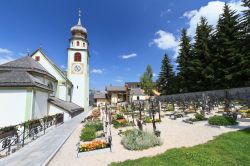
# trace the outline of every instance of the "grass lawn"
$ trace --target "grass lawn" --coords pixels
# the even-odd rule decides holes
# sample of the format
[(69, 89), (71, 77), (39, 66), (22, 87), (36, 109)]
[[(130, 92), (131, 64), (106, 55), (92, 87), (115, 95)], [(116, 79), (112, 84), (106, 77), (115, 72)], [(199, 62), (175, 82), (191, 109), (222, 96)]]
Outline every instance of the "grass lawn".
[(189, 166), (200, 165), (205, 166), (203, 165), (226, 166), (234, 166), (239, 165), (241, 166), (246, 165), (250, 166), (250, 128), (240, 131), (232, 132), (221, 135), (217, 137), (213, 140), (207, 143), (188, 148), (177, 148), (168, 150), (162, 154), (152, 157), (146, 157), (135, 160), (128, 160), (124, 162), (118, 163), (112, 163), (111, 166), (159, 166), (174, 165)]

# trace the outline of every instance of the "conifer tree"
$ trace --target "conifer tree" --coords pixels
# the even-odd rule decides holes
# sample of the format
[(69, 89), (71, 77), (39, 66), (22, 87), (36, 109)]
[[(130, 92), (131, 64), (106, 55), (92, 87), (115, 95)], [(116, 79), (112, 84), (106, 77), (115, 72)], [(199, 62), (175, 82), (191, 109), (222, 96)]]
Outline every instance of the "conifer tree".
[(242, 34), (240, 30), (239, 17), (239, 16), (240, 15), (236, 14), (236, 11), (232, 11), (229, 6), (225, 4), (222, 15), (220, 15), (217, 26), (216, 39), (216, 57), (217, 61), (216, 68), (216, 80), (217, 88), (229, 88), (234, 87), (241, 86), (242, 81), (241, 77), (242, 73), (241, 68), (242, 57), (243, 57), (240, 50), (240, 38), (242, 38)]
[(210, 48), (211, 44), (210, 45), (211, 39), (211, 34), (212, 28), (208, 23), (206, 18), (201, 16), (199, 24), (197, 25), (194, 45), (193, 46), (193, 58), (191, 64), (193, 70), (192, 71), (194, 78), (193, 83), (194, 81), (193, 90), (197, 91), (211, 89), (213, 88), (211, 86), (214, 80), (214, 70), (212, 62), (212, 57)]
[(243, 6), (246, 7), (246, 10), (243, 11), (243, 16), (241, 24), (243, 31), (244, 35), (243, 33), (242, 44), (242, 51), (243, 57), (244, 55), (241, 65), (242, 63), (242, 76), (244, 83), (243, 85), (245, 86), (249, 86), (250, 84), (250, 66), (249, 68), (250, 60), (250, 0), (243, 0)]
[(167, 54), (165, 54), (162, 61), (161, 70), (159, 74), (159, 76), (157, 82), (157, 86), (159, 90), (161, 93), (161, 95), (165, 95), (175, 93), (174, 90), (175, 90), (173, 86), (174, 86), (175, 83), (172, 81), (174, 81), (174, 77), (173, 66), (171, 64)]
[(191, 52), (191, 48), (190, 39), (187, 35), (187, 33), (186, 29), (183, 29), (182, 31), (180, 43), (180, 47), (179, 54), (176, 61), (178, 65), (177, 67), (178, 73), (177, 72), (178, 84), (178, 89), (180, 89), (180, 92), (186, 92), (190, 91), (190, 87), (192, 83), (191, 79), (190, 70), (190, 61), (192, 57)]

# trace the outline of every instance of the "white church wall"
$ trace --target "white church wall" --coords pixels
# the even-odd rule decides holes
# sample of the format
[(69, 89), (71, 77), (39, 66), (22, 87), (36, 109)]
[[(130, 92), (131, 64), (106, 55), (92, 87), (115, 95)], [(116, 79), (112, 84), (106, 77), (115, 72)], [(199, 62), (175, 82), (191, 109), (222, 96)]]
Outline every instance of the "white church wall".
[(63, 100), (66, 101), (67, 99), (67, 90), (65, 85), (58, 85), (58, 92), (59, 90), (58, 94), (58, 98)]
[(40, 61), (38, 61), (45, 69), (59, 81), (64, 80), (64, 79), (58, 72), (52, 64), (51, 66), (51, 64), (43, 55), (40, 51), (37, 51), (32, 57), (34, 60), (36, 56), (39, 56), (40, 57)]
[(49, 95), (48, 92), (36, 91), (35, 92), (34, 104), (33, 117), (34, 119), (41, 118), (47, 115), (48, 111), (48, 99)]
[(67, 121), (71, 119), (71, 117), (69, 113), (68, 113), (64, 110), (52, 104), (49, 104), (49, 115), (54, 115), (58, 113), (63, 113), (64, 115), (64, 121)]
[[(57, 88), (54, 88), (58, 91), (54, 93), (56, 97), (57, 97), (63, 100), (65, 100), (66, 96), (66, 94), (62, 94), (65, 92), (60, 92), (61, 88), (59, 87), (64, 86), (66, 85), (63, 85), (63, 82), (67, 81), (61, 76), (61, 73), (60, 75), (57, 69), (55, 69), (55, 68), (45, 57), (40, 51), (38, 51), (31, 57), (34, 59), (35, 59), (37, 55), (38, 57), (39, 55), (40, 59), (38, 62), (52, 75), (58, 80), (58, 83)], [(61, 98), (59, 97), (63, 97)]]
[(21, 123), (25, 121), (26, 100), (27, 95), (27, 91), (25, 90), (0, 90), (0, 106), (1, 104), (0, 113), (0, 127), (8, 126), (11, 125), (15, 125)]
[[(79, 50), (69, 50), (68, 55), (68, 77), (69, 79), (73, 84), (72, 101), (73, 102), (80, 106), (85, 108), (86, 111), (89, 105), (89, 98), (88, 93), (89, 95), (88, 82), (88, 69), (87, 57), (88, 55), (87, 50), (77, 51)], [(83, 74), (74, 74), (72, 71), (72, 64), (75, 63), (79, 63), (83, 64)], [(74, 55), (76, 52), (80, 52), (82, 57), (81, 60), (83, 61), (79, 62), (74, 62)]]

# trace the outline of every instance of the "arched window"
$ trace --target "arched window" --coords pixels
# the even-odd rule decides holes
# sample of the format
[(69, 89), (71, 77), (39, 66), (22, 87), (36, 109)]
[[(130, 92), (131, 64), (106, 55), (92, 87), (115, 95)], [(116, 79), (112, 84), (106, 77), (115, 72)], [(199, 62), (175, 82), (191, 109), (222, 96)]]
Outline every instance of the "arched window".
[(81, 54), (78, 52), (74, 54), (74, 61), (77, 62), (81, 62)]
[(77, 40), (77, 46), (81, 45), (80, 44), (79, 40), (78, 42)]
[(83, 47), (85, 47), (85, 43), (83, 41)]

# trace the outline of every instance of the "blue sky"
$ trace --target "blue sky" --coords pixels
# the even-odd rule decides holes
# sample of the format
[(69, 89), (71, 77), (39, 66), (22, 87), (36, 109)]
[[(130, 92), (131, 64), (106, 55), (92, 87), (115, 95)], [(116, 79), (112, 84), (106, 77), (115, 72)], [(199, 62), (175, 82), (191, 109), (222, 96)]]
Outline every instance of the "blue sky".
[(41, 46), (45, 53), (59, 66), (65, 70), (65, 66), (67, 66), (67, 56), (68, 40), (71, 36), (70, 32), (70, 28), (77, 23), (78, 8), (82, 9), (82, 22), (88, 31), (88, 38), (90, 45), (90, 84), (91, 88), (103, 90), (107, 84), (121, 85), (128, 81), (139, 81), (139, 77), (144, 71), (147, 64), (151, 65), (155, 74), (155, 80), (159, 72), (162, 58), (165, 52), (171, 57), (173, 65), (178, 52), (178, 42), (181, 28), (187, 28), (190, 36), (193, 36), (195, 28), (200, 16), (207, 16), (210, 24), (215, 25), (218, 17), (222, 10), (223, 2), (228, 2), (233, 9), (242, 10), (241, 2), (236, 0), (232, 1), (184, 0), (128, 0), (124, 1), (118, 0), (108, 0), (104, 1), (96, 0), (73, 0), (69, 1), (63, 0), (24, 0), (20, 1), (12, 0), (0, 1), (0, 63), (12, 60), (18, 58), (27, 54), (27, 48), (32, 52)]

